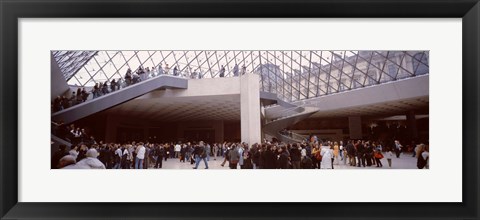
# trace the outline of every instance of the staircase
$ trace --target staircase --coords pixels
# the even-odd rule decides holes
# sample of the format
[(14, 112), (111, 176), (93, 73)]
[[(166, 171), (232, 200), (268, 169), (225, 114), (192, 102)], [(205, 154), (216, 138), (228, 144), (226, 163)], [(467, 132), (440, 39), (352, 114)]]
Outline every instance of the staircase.
[(51, 151), (52, 153), (57, 151), (58, 150), (60, 145), (64, 145), (68, 148), (65, 149), (68, 151), (70, 148), (72, 144), (69, 142), (63, 139), (52, 134), (51, 135)]
[[(267, 134), (271, 136), (275, 137), (279, 140), (286, 143), (302, 142), (306, 138), (301, 135), (293, 133), (289, 134), (285, 134), (281, 132), (283, 130), (288, 127), (301, 121), (309, 117), (313, 114), (319, 110), (315, 107), (301, 106), (294, 106), (296, 107), (281, 109), (283, 110), (272, 112), (274, 111), (265, 111), (266, 113), (267, 122), (263, 126), (263, 131)], [(272, 120), (268, 120), (269, 117)]]

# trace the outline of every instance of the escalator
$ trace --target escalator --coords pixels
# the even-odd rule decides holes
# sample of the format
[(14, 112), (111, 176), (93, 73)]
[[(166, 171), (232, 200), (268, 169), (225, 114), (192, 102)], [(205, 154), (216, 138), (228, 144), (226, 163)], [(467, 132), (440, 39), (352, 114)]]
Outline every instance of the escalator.
[(318, 108), (312, 107), (303, 107), (297, 106), (299, 107), (288, 108), (283, 110), (278, 114), (275, 115), (276, 117), (269, 121), (268, 121), (263, 125), (262, 130), (267, 134), (274, 137), (283, 142), (288, 143), (299, 142), (303, 141), (303, 137), (300, 135), (292, 133), (290, 134), (286, 134), (282, 133), (282, 130), (303, 120), (309, 117), (313, 114), (318, 111)]
[(67, 124), (101, 111), (105, 110), (155, 90), (164, 88), (177, 89), (186, 89), (188, 86), (188, 79), (185, 78), (167, 75), (161, 75), (135, 84), (107, 94), (97, 98), (88, 100), (84, 102), (66, 109), (56, 112), (52, 114), (52, 120), (57, 121), (63, 120), (62, 121)]

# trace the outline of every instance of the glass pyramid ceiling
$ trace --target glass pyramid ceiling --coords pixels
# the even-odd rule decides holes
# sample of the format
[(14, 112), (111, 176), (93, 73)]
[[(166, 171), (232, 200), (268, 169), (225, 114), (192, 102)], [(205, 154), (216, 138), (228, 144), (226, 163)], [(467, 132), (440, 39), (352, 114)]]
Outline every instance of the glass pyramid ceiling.
[(261, 90), (275, 93), (287, 101), (301, 100), (382, 83), (429, 73), (429, 51), (423, 51), (234, 51), (229, 51), (53, 51), (54, 57), (58, 63), (69, 85), (90, 87), (100, 82), (122, 79), (129, 68), (135, 73), (140, 67), (158, 70), (161, 66), (163, 71), (168, 70), (168, 74), (173, 74), (174, 68), (180, 77), (209, 78), (219, 77), (223, 65), (225, 78), (239, 75), (242, 71), (261, 75)]

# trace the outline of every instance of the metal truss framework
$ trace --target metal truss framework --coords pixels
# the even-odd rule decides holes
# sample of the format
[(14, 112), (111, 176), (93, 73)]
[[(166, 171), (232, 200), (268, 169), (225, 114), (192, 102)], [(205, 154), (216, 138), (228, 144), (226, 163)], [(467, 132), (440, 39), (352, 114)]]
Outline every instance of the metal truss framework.
[(165, 74), (173, 74), (173, 70), (176, 66), (178, 75), (190, 78), (212, 78), (219, 77), (223, 65), (224, 69), (224, 77), (234, 77), (245, 73), (249, 74), (253, 73), (261, 75), (261, 90), (276, 93), (286, 101), (296, 101), (378, 84), (429, 73), (429, 51), (423, 51), (272, 51), (210, 51), (53, 51), (53, 54), (69, 84), (89, 87), (98, 82), (104, 82), (123, 78), (129, 67), (134, 73), (141, 66), (152, 69), (157, 73), (160, 66)]

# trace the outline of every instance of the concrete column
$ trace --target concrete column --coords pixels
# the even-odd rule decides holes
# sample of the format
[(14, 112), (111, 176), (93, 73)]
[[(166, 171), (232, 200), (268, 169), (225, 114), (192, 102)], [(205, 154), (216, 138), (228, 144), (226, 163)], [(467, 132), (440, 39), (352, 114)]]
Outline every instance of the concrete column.
[(105, 142), (109, 143), (110, 142), (116, 142), (117, 131), (118, 123), (119, 119), (114, 116), (111, 115), (107, 116), (106, 125), (105, 138)]
[(359, 116), (352, 116), (348, 118), (349, 120), (349, 129), (350, 139), (361, 139), (363, 138), (362, 134), (361, 117)]
[(219, 143), (223, 143), (224, 139), (224, 121), (218, 121), (214, 123), (215, 135), (215, 142)]
[(259, 75), (253, 74), (246, 74), (241, 76), (240, 77), (240, 88), (241, 122), (241, 141), (247, 143), (251, 145), (255, 143), (261, 143), (260, 103), (260, 82)]
[(415, 113), (414, 111), (409, 111), (406, 116), (407, 122), (407, 126), (410, 133), (412, 139), (415, 140), (418, 138), (418, 132), (416, 120)]

